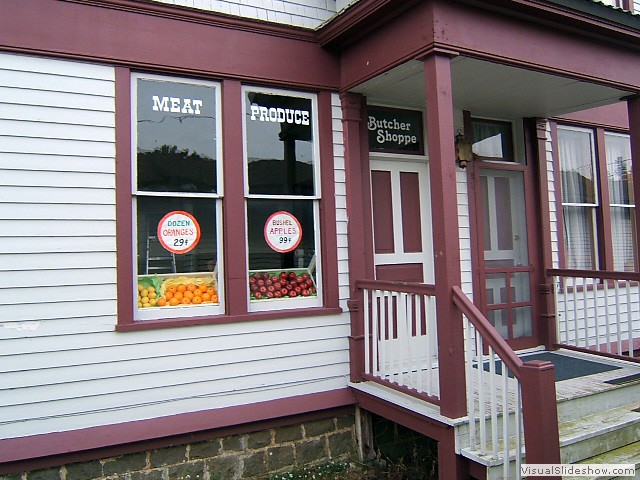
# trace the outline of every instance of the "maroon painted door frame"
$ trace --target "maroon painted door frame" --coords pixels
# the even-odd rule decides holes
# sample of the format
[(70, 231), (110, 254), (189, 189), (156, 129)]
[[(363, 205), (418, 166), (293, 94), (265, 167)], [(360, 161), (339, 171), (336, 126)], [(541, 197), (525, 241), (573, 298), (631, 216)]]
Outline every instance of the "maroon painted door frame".
[[(536, 227), (535, 205), (537, 205), (535, 195), (536, 189), (532, 159), (528, 154), (524, 165), (519, 163), (507, 164), (501, 162), (479, 161), (471, 162), (467, 167), (468, 190), (469, 194), (471, 235), (472, 241), (471, 246), (472, 250), (473, 278), (474, 302), (483, 313), (487, 315), (487, 296), (485, 286), (484, 236), (481, 181), (481, 170), (502, 171), (515, 171), (523, 173), (523, 185), (525, 196), (525, 209), (527, 232), (527, 242), (530, 277), (530, 295), (532, 311), (532, 335), (514, 339), (507, 339), (508, 344), (515, 350), (534, 347), (543, 344), (547, 344), (548, 339), (541, 333), (546, 332), (546, 328), (541, 328), (541, 322), (545, 321), (539, 317), (540, 309), (536, 286), (542, 284), (543, 280), (540, 276), (544, 271), (543, 259), (539, 252), (539, 243), (544, 240), (537, 237), (540, 231)], [(471, 123), (469, 115), (465, 111), (465, 134), (470, 140), (471, 132)], [(526, 148), (527, 154), (531, 150)]]

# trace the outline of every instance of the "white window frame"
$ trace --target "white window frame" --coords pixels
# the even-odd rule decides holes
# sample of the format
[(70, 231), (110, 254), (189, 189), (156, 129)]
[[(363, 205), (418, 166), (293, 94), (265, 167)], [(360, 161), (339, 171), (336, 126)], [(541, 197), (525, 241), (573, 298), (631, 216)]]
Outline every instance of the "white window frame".
[[(224, 269), (222, 201), (224, 194), (223, 167), (222, 126), (221, 83), (217, 82), (178, 77), (138, 73), (131, 73), (131, 119), (132, 131), (131, 160), (132, 223), (133, 241), (132, 245), (134, 266), (133, 296), (134, 302), (137, 297), (138, 272), (137, 201), (138, 197), (208, 198), (215, 203), (216, 215), (217, 287), (219, 300), (218, 304), (204, 304), (196, 305), (147, 308), (143, 309), (134, 304), (134, 321), (169, 319), (187, 319), (204, 316), (221, 315), (225, 313)], [(139, 191), (137, 187), (138, 183), (137, 174), (137, 152), (138, 142), (137, 119), (137, 92), (138, 80), (146, 80), (207, 86), (214, 87), (216, 107), (216, 163), (217, 193), (157, 192)], [(175, 276), (181, 276), (178, 272)]]
[[(260, 199), (267, 200), (300, 200), (313, 202), (314, 222), (314, 236), (316, 284), (317, 293), (316, 297), (269, 299), (251, 301), (249, 283), (246, 287), (247, 308), (249, 312), (260, 312), (290, 309), (302, 309), (312, 307), (322, 307), (323, 289), (320, 224), (320, 211), (321, 191), (319, 135), (317, 95), (313, 93), (261, 87), (249, 85), (244, 85), (242, 89), (243, 127), (243, 171), (245, 183), (245, 231), (248, 232), (248, 201)], [(248, 92), (303, 98), (311, 100), (312, 110), (311, 120), (312, 124), (314, 171), (314, 195), (275, 195), (253, 194), (249, 193), (248, 149), (247, 126), (246, 116), (248, 111), (247, 96)], [(249, 243), (247, 234), (245, 239), (247, 256), (245, 266), (249, 275)]]

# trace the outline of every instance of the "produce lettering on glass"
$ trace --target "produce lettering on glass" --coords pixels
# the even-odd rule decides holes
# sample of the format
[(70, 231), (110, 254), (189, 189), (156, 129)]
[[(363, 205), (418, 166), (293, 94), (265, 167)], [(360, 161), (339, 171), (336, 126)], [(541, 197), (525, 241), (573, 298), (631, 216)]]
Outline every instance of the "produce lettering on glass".
[(264, 230), (264, 236), (266, 241), (270, 248), (277, 252), (284, 253), (295, 250), (300, 243), (302, 238), (302, 228), (300, 223), (296, 217), (290, 213), (285, 211), (279, 211), (271, 215), (265, 223)]

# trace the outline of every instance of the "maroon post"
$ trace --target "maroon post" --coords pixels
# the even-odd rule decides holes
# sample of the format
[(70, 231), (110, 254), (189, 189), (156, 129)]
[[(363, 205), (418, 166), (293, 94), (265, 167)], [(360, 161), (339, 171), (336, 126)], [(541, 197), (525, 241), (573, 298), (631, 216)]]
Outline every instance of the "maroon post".
[[(640, 95), (636, 95), (627, 99), (628, 113), (632, 160), (633, 192), (636, 204), (640, 198)], [(640, 245), (640, 218), (640, 208), (635, 207), (636, 233), (636, 271), (637, 271), (640, 260), (637, 250)]]
[[(225, 168), (224, 183), (224, 204), (223, 214), (225, 227), (224, 232), (224, 241), (227, 246), (224, 250), (225, 264), (228, 267), (225, 274), (226, 280), (227, 314), (232, 315), (241, 315), (247, 313), (246, 295), (248, 280), (248, 271), (244, 268), (228, 268), (236, 265), (244, 265), (246, 261), (246, 244), (237, 240), (245, 237), (244, 227), (241, 222), (237, 222), (237, 214), (245, 210), (244, 183), (242, 168)], [(233, 80), (224, 80), (222, 92), (222, 102), (225, 113), (223, 117), (222, 131), (225, 153), (225, 164), (239, 166), (243, 164), (243, 150), (244, 146), (242, 136), (243, 128), (241, 82)]]
[(538, 219), (541, 236), (541, 242), (540, 249), (543, 266), (543, 271), (539, 276), (543, 283), (539, 286), (540, 304), (540, 317), (542, 321), (542, 326), (541, 338), (547, 350), (555, 350), (557, 342), (555, 302), (554, 296), (553, 277), (546, 273), (547, 269), (552, 268), (552, 241), (548, 183), (547, 160), (547, 119), (534, 119), (529, 127), (535, 130), (536, 149), (531, 154), (536, 156), (540, 186), (539, 204), (538, 208), (539, 214)]
[(450, 61), (449, 55), (434, 53), (424, 58), (424, 67), (426, 87), (426, 109), (431, 191), (436, 295), (436, 310), (438, 321), (438, 347), (439, 357), (441, 414), (451, 418), (461, 417), (467, 414), (462, 313), (453, 303), (452, 288), (461, 284), (458, 220), (457, 215), (456, 170), (456, 161), (454, 139), (453, 104)]
[[(552, 363), (547, 361), (533, 360), (524, 363), (521, 371), (522, 407), (525, 439), (526, 459), (527, 464), (557, 464), (561, 463), (555, 383), (555, 369)], [(560, 480), (562, 476), (548, 477), (528, 476), (529, 480), (539, 478)]]
[(364, 110), (364, 100), (361, 95), (349, 93), (341, 94), (345, 151), (345, 169), (348, 217), (350, 295), (349, 306), (351, 323), (350, 348), (350, 361), (351, 381), (356, 382), (361, 381), (364, 370), (364, 335), (362, 294), (356, 286), (358, 280), (366, 279), (371, 272), (367, 260), (367, 253), (372, 250), (367, 244), (367, 239), (371, 239), (371, 224), (365, 221), (371, 217), (370, 201), (366, 201), (370, 194), (368, 172), (368, 146), (362, 132), (362, 121)]

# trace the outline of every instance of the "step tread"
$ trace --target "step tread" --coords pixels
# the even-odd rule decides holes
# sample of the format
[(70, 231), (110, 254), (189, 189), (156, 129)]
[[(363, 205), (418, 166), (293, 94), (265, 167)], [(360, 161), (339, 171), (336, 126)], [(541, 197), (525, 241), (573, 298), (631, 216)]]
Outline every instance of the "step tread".
[(564, 422), (559, 425), (560, 443), (562, 447), (587, 439), (604, 434), (634, 423), (640, 423), (640, 413), (634, 410), (640, 407), (640, 402), (635, 402), (623, 406), (591, 414), (577, 419)]
[[(640, 441), (633, 443), (581, 461), (576, 463), (576, 465), (580, 465), (593, 464), (597, 465), (610, 464), (633, 464), (636, 468), (636, 478), (638, 478), (638, 469), (640, 466)], [(586, 477), (578, 477), (564, 476), (562, 480), (574, 480), (583, 479)], [(601, 477), (595, 477), (602, 480), (612, 478), (608, 476)], [(631, 477), (623, 477), (627, 479)]]

